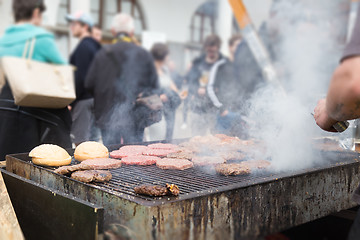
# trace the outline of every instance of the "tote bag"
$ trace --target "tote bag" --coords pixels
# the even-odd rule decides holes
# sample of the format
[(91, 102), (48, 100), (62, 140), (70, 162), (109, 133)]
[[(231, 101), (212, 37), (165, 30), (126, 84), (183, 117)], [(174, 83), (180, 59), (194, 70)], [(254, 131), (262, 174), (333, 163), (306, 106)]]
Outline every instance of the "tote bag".
[(29, 107), (52, 108), (64, 108), (76, 99), (73, 69), (73, 67), (69, 65), (59, 65), (46, 63), (32, 60), (33, 51), (36, 40), (34, 38), (26, 42), (22, 58), (18, 57), (2, 57), (0, 60), (2, 70), (5, 75), (11, 89), (16, 105)]

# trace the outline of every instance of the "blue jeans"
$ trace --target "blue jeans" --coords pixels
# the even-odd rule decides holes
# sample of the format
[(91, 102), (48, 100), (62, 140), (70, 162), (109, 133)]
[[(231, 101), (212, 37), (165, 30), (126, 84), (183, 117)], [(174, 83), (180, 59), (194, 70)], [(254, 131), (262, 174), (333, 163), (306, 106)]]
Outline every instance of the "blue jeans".
[(233, 129), (239, 127), (241, 128), (242, 123), (243, 125), (243, 121), (240, 113), (232, 112), (228, 111), (230, 112), (225, 116), (218, 115), (216, 121), (216, 123), (215, 128), (217, 132), (225, 134), (229, 134), (233, 132), (235, 130)]

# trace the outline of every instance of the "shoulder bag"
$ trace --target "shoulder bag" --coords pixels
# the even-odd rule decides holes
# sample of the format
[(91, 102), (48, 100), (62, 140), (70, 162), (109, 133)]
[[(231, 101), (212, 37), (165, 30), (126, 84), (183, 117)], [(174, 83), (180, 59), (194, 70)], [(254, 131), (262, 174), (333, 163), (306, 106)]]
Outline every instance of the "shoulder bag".
[[(27, 41), (24, 50), (22, 57), (17, 57), (7, 56), (0, 59), (1, 68), (8, 82), (15, 100), (15, 104), (19, 106), (47, 108), (64, 108), (76, 99), (73, 67), (69, 65), (59, 65), (41, 62), (32, 60), (32, 57), (36, 40), (35, 38)], [(4, 79), (4, 75), (0, 79)]]

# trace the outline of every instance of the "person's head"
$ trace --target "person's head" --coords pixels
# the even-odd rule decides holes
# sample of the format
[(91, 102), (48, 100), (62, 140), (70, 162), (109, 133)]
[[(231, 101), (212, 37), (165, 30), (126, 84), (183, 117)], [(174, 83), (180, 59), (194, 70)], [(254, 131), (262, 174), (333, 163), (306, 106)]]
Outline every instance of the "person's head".
[(215, 61), (217, 60), (219, 56), (219, 52), (221, 45), (221, 39), (216, 35), (209, 35), (205, 40), (203, 45), (206, 56), (207, 59), (211, 61)]
[(16, 23), (23, 22), (29, 22), (35, 25), (40, 25), (42, 20), (42, 14), (46, 9), (46, 7), (44, 3), (44, 0), (13, 0), (12, 9), (13, 7), (13, 12), (15, 20)]
[(129, 15), (125, 13), (118, 13), (114, 18), (112, 22), (111, 29), (113, 35), (115, 36), (120, 33), (125, 33), (131, 36), (133, 36), (135, 30), (135, 26), (134, 19)]
[(102, 38), (102, 31), (99, 25), (94, 25), (92, 28), (92, 36), (96, 41), (101, 42)]
[(73, 14), (69, 15), (66, 16), (66, 20), (70, 23), (70, 29), (73, 36), (74, 37), (80, 38), (82, 37), (90, 34), (92, 30), (93, 25), (94, 25), (93, 21), (90, 15), (82, 11), (78, 11)]
[(169, 53), (169, 50), (166, 44), (161, 43), (157, 43), (155, 44), (154, 44), (150, 51), (153, 57), (156, 62), (165, 62), (166, 59)]
[(228, 42), (229, 50), (231, 56), (234, 56), (237, 48), (240, 43), (241, 43), (242, 37), (241, 35), (237, 34), (238, 35), (233, 35), (229, 40)]

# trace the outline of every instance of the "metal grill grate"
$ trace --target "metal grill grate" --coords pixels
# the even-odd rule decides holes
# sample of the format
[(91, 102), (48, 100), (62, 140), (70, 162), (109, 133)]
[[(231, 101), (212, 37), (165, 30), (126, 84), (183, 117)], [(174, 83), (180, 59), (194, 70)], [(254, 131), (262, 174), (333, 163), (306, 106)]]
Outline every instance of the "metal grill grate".
[[(263, 171), (259, 171), (255, 174), (243, 176), (221, 176), (216, 174), (215, 171), (210, 168), (193, 168), (180, 171), (178, 170), (166, 170), (160, 169), (155, 166), (124, 166), (120, 168), (111, 170), (113, 177), (109, 183), (97, 183), (93, 184), (108, 190), (118, 195), (122, 195), (124, 194), (150, 201), (165, 199), (162, 197), (150, 197), (139, 195), (134, 192), (134, 187), (143, 184), (148, 184), (165, 185), (166, 183), (175, 184), (180, 188), (180, 199), (188, 196), (193, 198), (193, 194), (199, 194), (210, 193), (220, 191), (224, 186), (239, 185), (240, 182), (248, 185), (249, 181), (262, 180), (266, 177), (274, 176), (271, 173)], [(164, 197), (169, 200), (173, 200), (177, 197)]]
[[(113, 176), (109, 183), (98, 183), (82, 184), (93, 187), (117, 196), (142, 204), (161, 204), (165, 202), (171, 202), (180, 201), (219, 192), (223, 192), (279, 179), (308, 173), (309, 172), (320, 171), (324, 169), (358, 161), (358, 153), (347, 151), (342, 152), (320, 151), (317, 157), (319, 164), (313, 168), (290, 172), (273, 172), (262, 170), (254, 171), (252, 174), (240, 176), (222, 176), (216, 173), (213, 167), (199, 167), (183, 170), (165, 170), (157, 168), (155, 165), (149, 166), (130, 166), (124, 165), (120, 168), (110, 170)], [(180, 195), (176, 197), (152, 197), (139, 195), (134, 192), (134, 187), (144, 184), (148, 184), (165, 185), (166, 183), (175, 184), (180, 188)], [(26, 154), (18, 154), (15, 159), (27, 162), (32, 165), (31, 160)], [(55, 168), (46, 168), (34, 165), (37, 168), (42, 168), (52, 172)], [(74, 160), (71, 164), (77, 164)]]
[[(254, 171), (252, 174), (240, 176), (222, 176), (216, 173), (213, 167), (199, 167), (183, 170), (165, 170), (157, 168), (155, 165), (149, 166), (127, 166), (125, 165), (118, 169), (114, 169), (110, 170), (113, 176), (110, 182), (106, 183), (98, 183), (88, 184), (93, 186), (98, 187), (113, 194), (135, 201), (140, 200), (141, 202), (146, 201), (154, 203), (169, 201), (175, 201), (187, 199), (210, 194), (215, 192), (219, 192), (248, 186), (254, 184), (259, 184), (268, 181), (272, 181), (284, 177), (288, 177), (322, 169), (337, 166), (353, 160), (358, 155), (354, 153), (336, 153), (332, 152), (323, 154), (324, 159), (328, 161), (312, 169), (305, 169), (301, 171), (287, 172), (273, 172), (262, 170)], [(151, 197), (135, 194), (134, 187), (144, 184), (152, 184), (165, 185), (166, 183), (175, 184), (180, 188), (180, 195), (177, 197)]]

